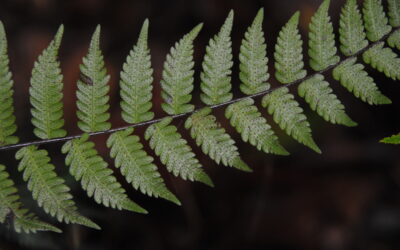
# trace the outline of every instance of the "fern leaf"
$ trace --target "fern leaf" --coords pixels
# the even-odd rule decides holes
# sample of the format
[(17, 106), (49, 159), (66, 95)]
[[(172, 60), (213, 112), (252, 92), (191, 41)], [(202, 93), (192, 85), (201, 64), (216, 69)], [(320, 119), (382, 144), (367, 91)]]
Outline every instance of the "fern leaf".
[(300, 79), (306, 76), (306, 71), (303, 69), (304, 65), (302, 51), (302, 42), (301, 37), (299, 33), (298, 26), (300, 14), (299, 12), (296, 12), (282, 29), (279, 33), (278, 39), (275, 47), (275, 51), (274, 55), (275, 59), (275, 66), (276, 70), (275, 75), (278, 81), (282, 83), (290, 83)]
[(167, 117), (157, 123), (153, 124), (146, 129), (145, 135), (145, 139), (149, 141), (150, 146), (160, 158), (161, 162), (166, 165), (168, 171), (172, 173), (176, 176), (180, 176), (184, 180), (198, 181), (210, 186), (214, 186), (208, 175), (203, 170), (200, 163), (195, 157), (195, 155), (185, 139), (184, 140), (177, 131), (176, 127), (170, 124), (173, 118)]
[(192, 97), (191, 93), (194, 88), (194, 73), (193, 66), (194, 68), (193, 53), (193, 42), (202, 28), (203, 24), (199, 24), (194, 28), (172, 47), (169, 54), (168, 54), (164, 63), (164, 71), (163, 69), (161, 84), (162, 90), (161, 94), (164, 101), (161, 105), (163, 110), (170, 115), (185, 113), (190, 112), (194, 110), (194, 105), (190, 104)]
[(397, 48), (397, 50), (400, 50), (400, 30), (397, 30), (391, 34), (388, 38), (387, 42), (389, 46), (393, 48)]
[(250, 98), (248, 98), (233, 104), (229, 105), (225, 111), (226, 118), (230, 120), (231, 125), (236, 128), (236, 131), (241, 134), (243, 141), (248, 142), (252, 145), (257, 147), (258, 150), (262, 150), (266, 153), (272, 153), (280, 155), (287, 155), (289, 154), (281, 145), (278, 140), (278, 138), (273, 131), (265, 118), (261, 116), (261, 114), (258, 109), (254, 104), (254, 100)]
[(391, 31), (391, 26), (388, 25), (388, 20), (383, 9), (382, 2), (381, 0), (365, 0), (363, 7), (363, 14), (367, 36), (370, 41), (375, 42), (379, 40)]
[(351, 56), (368, 46), (368, 41), (366, 40), (366, 36), (363, 23), (362, 16), (358, 8), (356, 0), (347, 0), (347, 1), (342, 9), (340, 16), (340, 25), (339, 29), (340, 39), (340, 49), (342, 53), (346, 56)]
[(152, 95), (153, 70), (151, 67), (151, 60), (150, 51), (148, 47), (148, 34), (149, 22), (146, 18), (142, 26), (138, 40), (136, 44), (130, 52), (126, 59), (126, 61), (123, 66), (123, 71), (121, 71), (120, 90), (121, 99), (122, 117), (126, 122), (131, 124), (150, 120), (154, 118), (154, 113), (150, 111), (152, 107), (152, 101), (151, 103)]
[(369, 77), (362, 64), (356, 64), (357, 58), (352, 58), (345, 61), (336, 67), (333, 71), (333, 75), (336, 80), (340, 81), (341, 85), (354, 94), (358, 98), (365, 102), (369, 103), (371, 105), (388, 104), (392, 103), (390, 99), (381, 93), (371, 77)]
[(310, 65), (313, 70), (318, 71), (323, 70), (330, 66), (335, 64), (341, 59), (336, 55), (337, 49), (335, 45), (335, 36), (333, 32), (333, 27), (328, 14), (329, 4), (330, 6), (330, 0), (324, 0), (324, 1), (319, 8), (312, 18), (309, 28), (310, 29), (309, 38), (309, 49), (308, 53), (310, 57)]
[(80, 65), (81, 77), (77, 83), (78, 88), (77, 95), (77, 106), (78, 108), (77, 115), (79, 119), (78, 126), (83, 132), (96, 132), (110, 129), (111, 125), (108, 121), (110, 117), (109, 111), (109, 96), (107, 95), (109, 91), (109, 87), (107, 84), (110, 78), (105, 69), (103, 56), (100, 47), (100, 26), (97, 26), (90, 43), (88, 54), (83, 59), (83, 64)]
[(295, 100), (293, 95), (289, 93), (289, 89), (286, 87), (282, 87), (268, 94), (263, 97), (262, 102), (263, 107), (268, 108), (268, 113), (272, 115), (275, 122), (290, 136), (301, 143), (309, 147), (318, 153), (321, 153), (321, 151), (312, 138), (310, 125), (306, 117), (303, 113), (303, 109), (299, 105), (299, 103)]
[(338, 100), (336, 95), (332, 93), (333, 91), (330, 87), (328, 82), (324, 81), (323, 75), (318, 74), (313, 77), (301, 83), (298, 88), (298, 92), (299, 96), (303, 97), (310, 106), (312, 110), (316, 111), (319, 115), (325, 119), (325, 120), (334, 124), (339, 124), (349, 126), (354, 126), (358, 125), (345, 113), (345, 108), (343, 104)]
[(20, 161), (18, 168), (19, 171), (23, 171), (23, 177), (24, 181), (28, 182), (28, 188), (32, 193), (34, 199), (37, 200), (39, 206), (43, 208), (45, 212), (56, 218), (61, 222), (81, 224), (96, 229), (100, 229), (99, 226), (87, 218), (79, 214), (76, 209), (72, 196), (69, 192), (69, 188), (64, 184), (64, 180), (58, 177), (57, 176), (54, 170), (55, 167), (50, 162), (47, 151), (43, 150), (38, 150), (37, 146), (28, 146), (20, 149), (16, 154), (16, 159)]
[(268, 69), (268, 59), (266, 55), (266, 47), (262, 25), (264, 14), (262, 7), (258, 12), (251, 26), (247, 30), (241, 44), (239, 57), (240, 63), (240, 72), (239, 76), (241, 81), (240, 89), (244, 94), (249, 95), (255, 94), (269, 89), (271, 85), (267, 82), (269, 78)]
[(46, 49), (44, 50), (35, 63), (32, 72), (30, 92), (30, 100), (32, 107), (31, 111), (32, 117), (32, 123), (35, 127), (34, 134), (41, 139), (48, 139), (66, 136), (66, 132), (63, 128), (64, 123), (63, 114), (63, 105), (62, 101), (63, 95), (62, 91), (63, 87), (62, 76), (59, 62), (57, 59), (58, 52), (63, 34), (63, 25), (61, 25), (54, 39)]
[(209, 108), (205, 108), (190, 116), (185, 123), (185, 128), (190, 130), (191, 137), (196, 140), (196, 144), (201, 147), (202, 151), (218, 164), (222, 163), (225, 166), (233, 167), (243, 171), (250, 172), (252, 171), (246, 163), (240, 158), (238, 150), (232, 138), (225, 131), (216, 120), (216, 116), (210, 115), (211, 109)]
[(392, 80), (400, 79), (400, 58), (389, 48), (384, 48), (384, 42), (380, 42), (369, 49), (363, 53), (363, 59), (365, 63), (369, 64), (380, 72), (382, 72), (388, 77), (394, 79)]
[(70, 166), (70, 174), (75, 177), (76, 180), (81, 182), (83, 188), (87, 193), (89, 197), (93, 197), (98, 204), (102, 204), (107, 207), (130, 210), (129, 211), (142, 213), (146, 213), (148, 212), (128, 198), (124, 190), (112, 174), (114, 172), (108, 168), (108, 164), (104, 161), (95, 148), (93, 142), (88, 141), (89, 137), (88, 134), (84, 134), (81, 138), (68, 141), (62, 146), (62, 153), (67, 154), (65, 162), (67, 166)]
[(18, 194), (13, 181), (9, 177), (9, 175), (6, 171), (5, 166), (0, 164), (0, 223), (4, 223), (7, 217), (12, 216), (14, 224), (15, 231), (19, 233), (23, 231), (26, 233), (35, 233), (38, 231), (51, 231), (61, 233), (61, 230), (47, 223), (40, 221), (33, 213), (29, 213), (27, 209), (23, 208)]
[(202, 71), (200, 76), (201, 80), (201, 88), (202, 92), (200, 96), (202, 102), (208, 105), (213, 105), (222, 103), (231, 100), (233, 96), (231, 92), (231, 69), (233, 65), (232, 44), (230, 35), (231, 35), (234, 14), (232, 9), (219, 32), (213, 39), (210, 39), (202, 65)]
[(400, 134), (396, 134), (398, 135), (393, 135), (389, 137), (384, 138), (380, 141), (381, 143), (392, 144), (400, 144)]
[(143, 150), (143, 147), (138, 136), (132, 135), (133, 128), (128, 128), (128, 129), (116, 132), (111, 135), (107, 141), (107, 146), (111, 149), (110, 154), (112, 158), (115, 158), (115, 166), (121, 168), (121, 172), (130, 184), (131, 182), (134, 188), (149, 196), (160, 197), (180, 205), (179, 200), (166, 187), (162, 178), (157, 170), (157, 166), (153, 162), (153, 158), (147, 155), (146, 151)]
[(399, 27), (400, 25), (400, 1), (398, 0), (388, 0), (388, 8), (389, 22), (392, 27)]
[(9, 69), (9, 59), (7, 53), (7, 42), (6, 35), (3, 24), (0, 20), (0, 104), (1, 102), (0, 111), (0, 146), (11, 144), (15, 144), (19, 141), (18, 137), (12, 135), (16, 132), (17, 128), (15, 121), (16, 119), (14, 114), (13, 99), (13, 84), (12, 75)]

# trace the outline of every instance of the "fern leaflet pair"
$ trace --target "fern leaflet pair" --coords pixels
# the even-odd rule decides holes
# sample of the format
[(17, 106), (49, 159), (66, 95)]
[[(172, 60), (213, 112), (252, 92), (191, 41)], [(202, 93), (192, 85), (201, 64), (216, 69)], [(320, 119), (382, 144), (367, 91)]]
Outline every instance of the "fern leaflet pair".
[[(143, 148), (142, 138), (134, 134), (134, 127), (148, 125), (143, 137), (170, 173), (185, 180), (197, 181), (210, 186), (214, 185), (197, 158), (187, 140), (183, 138), (172, 122), (174, 118), (186, 115), (185, 127), (201, 151), (218, 164), (248, 172), (252, 169), (243, 161), (232, 137), (219, 123), (217, 117), (212, 114), (212, 109), (226, 105), (225, 115), (244, 141), (267, 153), (288, 156), (288, 151), (282, 146), (275, 132), (255, 103), (254, 97), (262, 96), (261, 105), (279, 127), (294, 139), (321, 154), (320, 148), (313, 138), (311, 126), (302, 108), (289, 88), (298, 84), (298, 95), (306, 101), (312, 109), (328, 122), (348, 126), (358, 125), (345, 113), (345, 108), (325, 79), (323, 73), (331, 69), (334, 79), (358, 98), (371, 105), (390, 104), (390, 99), (381, 93), (373, 79), (369, 77), (362, 63), (368, 64), (396, 81), (400, 79), (400, 59), (393, 50), (400, 48), (400, 0), (388, 0), (388, 18), (380, 0), (365, 0), (361, 13), (355, 0), (348, 0), (341, 10), (339, 29), (340, 50), (346, 58), (341, 61), (335, 42), (335, 36), (328, 12), (330, 1), (324, 0), (312, 18), (309, 27), (308, 52), (312, 73), (306, 71), (303, 56), (303, 41), (299, 32), (299, 11), (293, 15), (279, 33), (274, 52), (275, 79), (283, 85), (273, 89), (269, 82), (267, 48), (262, 27), (265, 12), (261, 9), (245, 33), (240, 47), (239, 68), (240, 90), (246, 97), (233, 99), (232, 88), (232, 75), (233, 59), (231, 35), (235, 13), (231, 11), (219, 31), (208, 43), (204, 57), (200, 77), (201, 100), (206, 107), (198, 110), (191, 103), (195, 81), (194, 76), (193, 44), (204, 24), (197, 25), (171, 48), (165, 60), (161, 83), (162, 110), (168, 115), (161, 119), (153, 120), (155, 115), (152, 111), (153, 74), (148, 38), (149, 21), (145, 19), (136, 44), (127, 57), (120, 75), (121, 116), (129, 127), (110, 130), (109, 80), (100, 46), (100, 25), (96, 29), (91, 40), (88, 52), (80, 67), (81, 75), (77, 83), (77, 107), (78, 127), (84, 132), (80, 137), (66, 141), (62, 148), (70, 173), (88, 194), (98, 203), (108, 207), (142, 213), (148, 212), (130, 199), (110, 168), (90, 140), (91, 135), (99, 133), (110, 133), (106, 144), (117, 169), (134, 188), (146, 195), (167, 200), (180, 205), (178, 198), (167, 188), (152, 157)], [(43, 140), (66, 138), (63, 115), (63, 81), (58, 54), (63, 34), (61, 25), (54, 39), (38, 58), (32, 71), (30, 94), (32, 121), (35, 136)], [(56, 173), (46, 150), (30, 145), (17, 150), (16, 157), (20, 162), (18, 169), (37, 203), (47, 213), (62, 222), (79, 224), (98, 229), (98, 225), (78, 212), (69, 189)], [(13, 216), (16, 231), (34, 232), (44, 230), (61, 231), (55, 227), (41, 221), (22, 207), (17, 191), (4, 166), (0, 164), (0, 222), (4, 222), (9, 215)], [(3, 25), (0, 24), (0, 127), (0, 146), (18, 144), (13, 104), (12, 78), (8, 67), (7, 44)]]

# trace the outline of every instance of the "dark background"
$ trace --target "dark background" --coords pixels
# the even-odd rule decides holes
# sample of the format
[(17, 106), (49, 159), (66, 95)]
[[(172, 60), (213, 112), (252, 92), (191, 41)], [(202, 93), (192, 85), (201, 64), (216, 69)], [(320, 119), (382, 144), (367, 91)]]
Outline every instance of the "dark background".
[[(377, 143), (383, 137), (399, 132), (400, 85), (367, 66), (383, 93), (393, 100), (393, 104), (379, 107), (369, 106), (355, 98), (328, 75), (328, 79), (352, 118), (360, 124), (357, 128), (349, 128), (328, 124), (308, 108), (300, 98), (296, 98), (303, 106), (312, 126), (314, 138), (324, 153), (319, 155), (285, 135), (272, 121), (272, 117), (262, 111), (273, 126), (282, 143), (292, 154), (288, 157), (267, 155), (244, 143), (223, 116), (223, 110), (214, 111), (225, 128), (234, 136), (243, 158), (255, 170), (251, 175), (217, 165), (203, 155), (196, 146), (192, 146), (217, 187), (212, 189), (198, 183), (185, 182), (168, 174), (157, 160), (168, 186), (182, 202), (181, 208), (166, 201), (149, 198), (135, 191), (116, 173), (131, 198), (149, 210), (149, 216), (104, 208), (90, 200), (68, 173), (60, 153), (61, 143), (43, 146), (49, 150), (58, 173), (64, 177), (71, 188), (80, 211), (94, 220), (102, 227), (102, 232), (74, 225), (55, 224), (63, 229), (64, 234), (42, 233), (35, 235), (16, 235), (9, 223), (0, 227), (0, 249), (143, 249), (147, 250), (164, 249), (209, 249), (213, 250), (238, 249), (323, 249), (327, 250), (346, 249), (400, 249), (400, 166), (399, 147)], [(48, 44), (61, 22), (66, 26), (60, 56), (65, 82), (64, 96), (66, 127), (70, 135), (80, 133), (76, 125), (75, 93), (81, 59), (86, 53), (90, 37), (97, 24), (102, 24), (102, 46), (108, 71), (111, 75), (111, 107), (113, 127), (124, 125), (120, 117), (118, 86), (119, 72), (128, 52), (136, 41), (142, 23), (147, 16), (150, 20), (149, 44), (155, 71), (154, 109), (158, 117), (162, 117), (159, 83), (163, 61), (171, 46), (199, 22), (204, 22), (204, 27), (195, 43), (196, 69), (199, 69), (209, 38), (218, 31), (230, 9), (234, 9), (233, 48), (235, 59), (233, 82), (235, 97), (239, 97), (237, 56), (243, 34), (260, 7), (265, 7), (264, 29), (268, 46), (269, 66), (272, 74), (273, 47), (280, 29), (297, 9), (302, 11), (300, 27), (303, 38), (307, 38), (308, 26), (311, 16), (322, 1), (316, 0), (245, 1), (235, 0), (212, 1), (208, 0), (187, 1), (183, 0), (120, 1), (92, 0), (0, 0), (0, 18), (5, 25), (8, 36), (11, 67), (14, 77), (18, 134), (23, 142), (34, 140), (30, 120), (28, 90), (30, 73), (35, 59)], [(16, 181), (25, 205), (46, 221), (55, 222), (37, 207), (16, 169), (15, 151), (0, 151), (0, 158)], [(339, 12), (345, 0), (332, 0), (330, 11), (336, 31)], [(106, 136), (93, 137), (98, 149), (113, 166), (104, 143)], [(196, 73), (194, 102), (199, 107), (199, 70)], [(174, 122), (187, 139), (188, 135), (182, 127), (182, 119)], [(270, 79), (272, 87), (280, 84)], [(135, 131), (142, 136), (143, 128)]]

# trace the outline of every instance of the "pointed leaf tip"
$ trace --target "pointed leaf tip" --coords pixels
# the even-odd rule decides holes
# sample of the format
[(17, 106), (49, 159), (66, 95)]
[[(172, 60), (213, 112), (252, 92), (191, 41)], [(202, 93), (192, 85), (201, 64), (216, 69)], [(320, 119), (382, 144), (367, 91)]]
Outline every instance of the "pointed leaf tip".
[(58, 29), (55, 36), (54, 41), (54, 45), (57, 50), (60, 46), (64, 31), (64, 26), (65, 25), (61, 24)]

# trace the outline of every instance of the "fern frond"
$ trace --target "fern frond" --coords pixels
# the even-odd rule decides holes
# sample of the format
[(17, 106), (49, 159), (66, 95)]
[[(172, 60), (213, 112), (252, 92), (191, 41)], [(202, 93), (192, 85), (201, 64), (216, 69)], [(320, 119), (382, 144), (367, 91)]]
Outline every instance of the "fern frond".
[(275, 47), (275, 51), (274, 55), (275, 59), (275, 67), (276, 69), (275, 76), (279, 82), (284, 83), (290, 83), (300, 79), (306, 76), (306, 71), (303, 69), (304, 65), (302, 51), (302, 42), (301, 37), (299, 33), (298, 26), (300, 14), (299, 12), (296, 12), (282, 29), (279, 33), (278, 39)]
[(315, 76), (301, 83), (298, 88), (298, 92), (299, 96), (303, 97), (310, 106), (312, 110), (316, 111), (316, 112), (328, 122), (335, 124), (339, 124), (349, 126), (356, 126), (357, 124), (345, 113), (344, 106), (333, 92), (329, 85), (329, 83), (325, 81), (323, 75), (317, 73)]
[(295, 100), (293, 95), (289, 93), (289, 89), (286, 87), (282, 87), (268, 94), (263, 97), (262, 102), (263, 107), (267, 108), (269, 114), (273, 115), (274, 120), (288, 135), (292, 137), (299, 142), (309, 147), (318, 153), (321, 153), (321, 151), (312, 138), (310, 125), (306, 117), (303, 113), (303, 109), (299, 105), (299, 103)]
[(342, 53), (346, 56), (351, 56), (368, 46), (368, 41), (366, 40), (366, 36), (363, 23), (362, 16), (358, 8), (356, 0), (347, 0), (347, 1), (342, 9), (340, 16), (340, 25), (339, 29), (340, 41), (340, 49)]
[(54, 170), (55, 166), (50, 163), (50, 159), (46, 150), (40, 150), (35, 146), (26, 146), (17, 151), (16, 155), (16, 159), (20, 161), (18, 168), (19, 171), (23, 171), (23, 178), (28, 184), (28, 189), (32, 192), (33, 198), (37, 201), (39, 206), (43, 208), (45, 212), (61, 221), (68, 223), (74, 223), (84, 225), (96, 229), (100, 229), (99, 226), (87, 218), (79, 214), (76, 210), (75, 204), (69, 191), (69, 188), (64, 184), (64, 180), (58, 177), (57, 176)]
[(381, 143), (392, 144), (400, 144), (400, 134), (396, 134), (398, 135), (393, 135), (389, 137), (384, 138), (381, 140), (380, 141)]
[(358, 98), (365, 102), (369, 103), (370, 105), (389, 104), (391, 103), (391, 100), (380, 92), (373, 79), (369, 77), (362, 64), (356, 64), (357, 58), (352, 58), (345, 61), (333, 69), (333, 76), (336, 80), (340, 81), (341, 85), (354, 94)]
[(365, 63), (369, 64), (380, 72), (383, 72), (386, 76), (395, 80), (400, 80), (400, 59), (395, 52), (392, 51), (392, 49), (384, 47), (384, 42), (380, 42), (369, 49), (363, 53), (363, 59)]
[(120, 90), (122, 114), (122, 117), (126, 122), (131, 124), (150, 120), (154, 118), (154, 113), (150, 111), (152, 107), (152, 94), (153, 70), (151, 66), (151, 60), (150, 51), (148, 47), (148, 34), (149, 22), (147, 18), (143, 24), (136, 44), (130, 52), (126, 59), (126, 61), (123, 66), (123, 71), (121, 71)]
[(14, 183), (9, 177), (9, 175), (6, 171), (5, 166), (0, 164), (0, 223), (4, 223), (9, 215), (12, 217), (14, 224), (15, 231), (19, 233), (23, 231), (26, 233), (35, 233), (38, 231), (51, 231), (61, 233), (61, 230), (47, 223), (40, 221), (33, 213), (29, 213), (27, 209), (23, 208), (20, 199), (19, 195), (16, 193), (18, 192), (14, 185)]
[(389, 36), (387, 42), (390, 47), (395, 48), (398, 50), (400, 50), (400, 30), (397, 30)]
[(324, 0), (324, 1), (319, 8), (312, 18), (309, 27), (309, 49), (308, 53), (310, 57), (310, 65), (313, 70), (318, 71), (323, 70), (332, 65), (336, 64), (341, 59), (336, 55), (337, 49), (335, 45), (335, 36), (333, 32), (333, 27), (328, 14), (329, 4), (330, 6), (330, 0)]
[(77, 93), (77, 108), (78, 106), (77, 117), (79, 118), (78, 127), (85, 132), (95, 132), (110, 129), (111, 125), (108, 121), (110, 117), (109, 111), (109, 95), (108, 97), (109, 88), (108, 84), (110, 77), (107, 73), (104, 65), (104, 61), (102, 53), (100, 49), (100, 26), (97, 27), (92, 37), (87, 55), (83, 58), (83, 62), (80, 66), (81, 76), (77, 83), (78, 88)]
[(44, 50), (35, 63), (32, 72), (30, 92), (30, 100), (32, 107), (31, 111), (32, 117), (32, 123), (35, 127), (34, 134), (41, 139), (48, 139), (66, 136), (66, 132), (63, 128), (64, 124), (63, 113), (63, 105), (62, 101), (63, 95), (62, 91), (63, 87), (63, 77), (61, 73), (60, 64), (57, 58), (60, 45), (64, 29), (62, 24), (57, 32), (55, 37), (48, 47)]
[(7, 40), (6, 35), (3, 24), (0, 20), (0, 104), (0, 146), (18, 143), (19, 139), (13, 135), (16, 132), (17, 128), (15, 121), (16, 119), (14, 114), (13, 99), (13, 84), (12, 75), (9, 69), (9, 59), (7, 53)]
[(162, 75), (161, 86), (162, 90), (161, 95), (164, 101), (161, 105), (162, 108), (167, 114), (172, 115), (190, 112), (194, 110), (194, 105), (190, 103), (192, 96), (191, 94), (194, 88), (194, 79), (193, 77), (194, 73), (193, 66), (194, 68), (193, 53), (193, 42), (202, 28), (203, 24), (199, 24), (194, 28), (172, 47), (169, 54), (168, 54), (164, 63), (164, 67)]
[(133, 187), (145, 194), (156, 198), (160, 197), (180, 205), (179, 200), (166, 187), (162, 178), (157, 170), (157, 166), (153, 162), (153, 158), (146, 153), (143, 149), (143, 147), (138, 136), (132, 135), (133, 131), (132, 127), (127, 129), (113, 133), (107, 140), (107, 145), (110, 149), (110, 154), (112, 158), (115, 158), (115, 165), (117, 168), (121, 168), (121, 172), (129, 183), (132, 183)]
[(252, 171), (246, 163), (241, 159), (237, 148), (233, 139), (225, 131), (216, 120), (216, 116), (210, 115), (211, 109), (209, 108), (205, 108), (191, 115), (185, 122), (185, 128), (190, 130), (190, 134), (193, 139), (195, 139), (197, 145), (201, 147), (202, 151), (218, 164), (222, 163), (225, 166), (233, 167), (243, 171), (250, 172)]
[(367, 37), (370, 41), (375, 42), (379, 40), (384, 36), (390, 32), (392, 28), (388, 24), (388, 20), (383, 9), (382, 2), (381, 0), (364, 0), (363, 10), (363, 14), (366, 31)]
[(149, 141), (150, 146), (160, 158), (161, 161), (174, 176), (179, 176), (185, 180), (198, 181), (210, 186), (214, 186), (208, 175), (204, 171), (200, 163), (195, 157), (195, 155), (185, 139), (184, 140), (177, 131), (176, 127), (170, 124), (172, 120), (169, 116), (157, 123), (153, 124), (146, 129), (145, 135), (145, 139)]
[(389, 22), (392, 27), (399, 27), (400, 25), (400, 0), (388, 0), (388, 8)]
[(271, 85), (267, 82), (270, 77), (268, 73), (268, 62), (264, 33), (262, 29), (262, 25), (264, 14), (264, 10), (261, 8), (258, 12), (251, 26), (247, 30), (241, 44), (239, 57), (240, 63), (240, 72), (239, 77), (241, 81), (240, 88), (241, 92), (247, 95), (255, 94), (269, 89)]
[(113, 175), (113, 171), (107, 167), (109, 166), (98, 153), (94, 146), (93, 142), (88, 141), (89, 137), (88, 134), (84, 134), (81, 138), (69, 141), (63, 145), (62, 152), (67, 155), (65, 161), (66, 165), (71, 167), (69, 169), (71, 175), (74, 176), (77, 181), (80, 181), (83, 188), (87, 193), (89, 197), (93, 197), (96, 202), (105, 206), (119, 209), (123, 209), (135, 212), (144, 213), (148, 212), (128, 198), (124, 190)]
[(273, 131), (265, 118), (261, 116), (261, 114), (258, 109), (254, 104), (254, 100), (250, 98), (247, 98), (243, 100), (233, 104), (229, 105), (225, 111), (225, 115), (227, 119), (229, 119), (232, 126), (235, 127), (236, 131), (241, 134), (243, 141), (248, 142), (252, 145), (257, 147), (258, 150), (262, 150), (266, 153), (272, 153), (280, 155), (287, 155), (289, 154), (281, 145), (278, 140), (278, 138)]
[(202, 92), (200, 96), (202, 102), (208, 105), (213, 105), (222, 103), (231, 100), (233, 96), (231, 92), (231, 69), (233, 65), (232, 44), (230, 35), (231, 35), (234, 14), (233, 10), (231, 10), (219, 32), (214, 38), (210, 39), (209, 43), (206, 48), (206, 53), (202, 65), (202, 71), (200, 76), (201, 80), (201, 88)]

